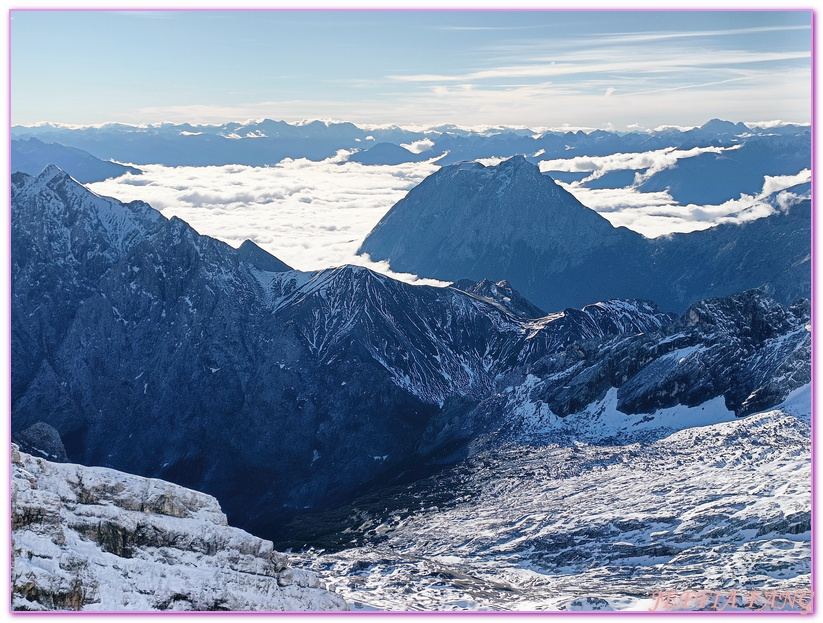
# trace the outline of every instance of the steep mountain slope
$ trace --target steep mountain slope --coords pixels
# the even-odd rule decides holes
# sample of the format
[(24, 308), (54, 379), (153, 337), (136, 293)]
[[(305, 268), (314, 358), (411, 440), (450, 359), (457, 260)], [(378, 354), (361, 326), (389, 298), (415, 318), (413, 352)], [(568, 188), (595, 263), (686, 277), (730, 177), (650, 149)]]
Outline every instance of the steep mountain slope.
[(810, 293), (811, 216), (809, 202), (801, 202), (774, 215), (738, 226), (724, 225), (703, 231), (649, 240), (624, 228), (615, 228), (592, 210), (588, 209), (523, 158), (518, 156), (493, 167), (467, 162), (446, 167), (425, 179), (383, 217), (358, 250), (376, 260), (388, 260), (395, 270), (441, 279), (506, 280), (542, 309), (576, 307), (612, 298), (637, 298), (653, 300), (666, 310), (680, 311), (699, 299), (763, 287), (784, 304)]
[[(367, 253), (374, 260), (389, 260), (394, 270), (450, 280), (462, 278), (500, 280), (505, 279), (543, 309), (574, 307), (612, 298), (650, 298), (635, 286), (635, 276), (642, 268), (636, 263), (644, 244), (643, 237), (624, 228), (616, 229), (604, 218), (587, 208), (522, 157), (515, 157), (495, 167), (486, 167), (477, 163), (463, 163), (442, 168), (413, 189), (385, 215), (361, 245), (358, 253)], [(547, 283), (546, 275), (554, 279)]]
[(71, 175), (82, 183), (96, 182), (130, 173), (135, 174), (142, 173), (139, 169), (96, 158), (91, 154), (85, 151), (55, 143), (47, 144), (33, 137), (26, 140), (11, 140), (11, 172), (19, 171), (33, 175), (38, 175), (48, 164), (54, 164)]
[(789, 304), (799, 298), (809, 298), (811, 294), (811, 275), (812, 205), (810, 201), (803, 201), (782, 209), (767, 217), (738, 224), (722, 224), (706, 230), (685, 234), (678, 233), (652, 240), (649, 244), (651, 265), (648, 272), (666, 286), (655, 300), (665, 309), (682, 309), (700, 298), (724, 296), (750, 288), (760, 288), (782, 303)]
[[(249, 242), (238, 250), (198, 234), (179, 219), (166, 219), (141, 202), (126, 204), (94, 195), (54, 166), (35, 178), (19, 173), (12, 179), (12, 434), (28, 444), (45, 444), (43, 452), (78, 462), (163, 478), (216, 496), (234, 524), (265, 536), (277, 534), (288, 516), (346, 503), (357, 492), (415, 472), (426, 462), (456, 461), (482, 445), (526, 428), (536, 435), (588, 434), (574, 422), (596, 420), (607, 410), (615, 422), (636, 422), (661, 410), (724, 401), (715, 421), (773, 406), (810, 377), (808, 305), (786, 309), (758, 291), (696, 304), (680, 320), (641, 300), (614, 300), (528, 319), (534, 307), (505, 284), (475, 283), (446, 288), (407, 285), (357, 266), (308, 273), (293, 271)], [(565, 415), (570, 424), (560, 431), (555, 424)]]
[(316, 575), (290, 567), (287, 555), (272, 550), (272, 544), (228, 525), (218, 503), (213, 497), (159, 480), (150, 480), (106, 469), (52, 463), (22, 453), (12, 445), (11, 486), (12, 564), (11, 575), (12, 609), (17, 610), (151, 611), (155, 610), (344, 610), (348, 607), (340, 597), (323, 589)]
[(238, 250), (196, 233), (178, 218), (167, 220), (142, 202), (124, 204), (92, 194), (53, 166), (37, 177), (15, 174), (12, 185), (12, 427), (15, 434), (42, 421), (57, 430), (70, 460), (168, 479), (217, 496), (235, 524), (265, 532), (285, 516), (307, 507), (337, 504), (364, 484), (397, 471), (409, 460), (434, 414), (473, 407), (491, 388), (496, 377), (577, 340), (661, 327), (671, 319), (648, 304), (616, 303), (594, 313), (575, 311), (526, 322), (497, 305), (459, 290), (410, 286), (356, 267), (309, 273), (269, 271), (284, 266), (248, 244)]

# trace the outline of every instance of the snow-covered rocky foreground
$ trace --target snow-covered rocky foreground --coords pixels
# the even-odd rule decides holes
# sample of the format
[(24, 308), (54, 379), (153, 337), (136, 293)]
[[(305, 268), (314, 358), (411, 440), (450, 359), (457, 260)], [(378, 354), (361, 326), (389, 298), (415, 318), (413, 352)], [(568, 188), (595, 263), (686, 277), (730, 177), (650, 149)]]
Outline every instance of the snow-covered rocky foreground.
[(323, 588), (314, 573), (290, 567), (287, 555), (274, 551), (271, 543), (226, 525), (226, 517), (213, 497), (159, 480), (142, 478), (109, 469), (48, 462), (21, 452), (12, 445), (12, 607), (16, 610), (86, 610), (90, 611), (155, 610), (348, 610), (343, 598)]
[[(777, 409), (736, 420), (685, 429), (651, 443), (614, 446), (584, 444), (531, 446), (515, 444), (481, 452), (445, 473), (360, 500), (348, 509), (349, 532), (339, 536), (355, 547), (314, 555), (305, 567), (333, 578), (334, 588), (356, 609), (429, 610), (643, 610), (654, 608), (659, 591), (721, 591), (720, 605), (732, 589), (738, 592), (738, 606), (754, 591), (789, 591), (791, 596), (810, 590), (811, 518), (809, 395), (807, 386)], [(788, 609), (785, 596), (772, 609)], [(711, 593), (706, 609), (711, 610), (716, 593)]]

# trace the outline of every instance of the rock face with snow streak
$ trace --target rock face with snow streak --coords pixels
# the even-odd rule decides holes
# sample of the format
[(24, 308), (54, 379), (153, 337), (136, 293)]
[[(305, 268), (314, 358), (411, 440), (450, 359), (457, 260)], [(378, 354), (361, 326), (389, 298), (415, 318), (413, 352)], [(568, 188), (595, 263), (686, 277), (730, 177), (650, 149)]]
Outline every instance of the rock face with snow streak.
[(287, 555), (274, 551), (271, 543), (229, 526), (215, 498), (159, 480), (147, 479), (107, 469), (53, 463), (20, 452), (12, 445), (11, 523), (12, 527), (12, 608), (18, 610), (346, 610), (344, 599), (322, 588), (316, 574), (289, 567)]
[(641, 333), (577, 344), (558, 353), (547, 355), (526, 368), (520, 378), (512, 376), (499, 393), (484, 400), (466, 418), (477, 437), (482, 429), (498, 439), (526, 438), (545, 441), (576, 440), (598, 443), (625, 443), (658, 438), (684, 428), (738, 418), (772, 407), (811, 381), (811, 339), (808, 300), (787, 308), (755, 290), (720, 299), (708, 299), (692, 305), (678, 320), (653, 333)]
[[(234, 525), (272, 539), (288, 517), (345, 503), (357, 491), (384, 483), (429, 461), (455, 460), (481, 435), (535, 422), (534, 415), (557, 419), (615, 403), (617, 411), (640, 419), (657, 410), (718, 399), (737, 416), (772, 406), (809, 377), (808, 309), (801, 304), (787, 308), (756, 292), (698, 303), (680, 320), (643, 300), (611, 300), (530, 319), (538, 310), (504, 282), (437, 288), (405, 284), (360, 267), (347, 266), (310, 273), (295, 272), (250, 243), (237, 250), (197, 233), (178, 219), (167, 220), (140, 201), (126, 204), (94, 195), (54, 167), (35, 178), (17, 173), (12, 179), (12, 434), (50, 457), (64, 451), (68, 460), (168, 480), (216, 496)], [(540, 421), (535, 430), (555, 431)]]
[(658, 328), (672, 319), (647, 303), (614, 304), (606, 314), (576, 310), (526, 322), (493, 301), (452, 288), (410, 286), (355, 266), (310, 273), (295, 272), (250, 243), (238, 249), (196, 233), (180, 219), (167, 220), (143, 202), (125, 204), (95, 195), (54, 167), (35, 177), (16, 173), (12, 181), (12, 429), (17, 436), (41, 421), (57, 430), (69, 460), (169, 480), (217, 496), (234, 524), (264, 536), (281, 517), (312, 507), (340, 504), (355, 489), (400, 470), (411, 458), (432, 417), (454, 401), (473, 405), (492, 389), (495, 377), (577, 340)]

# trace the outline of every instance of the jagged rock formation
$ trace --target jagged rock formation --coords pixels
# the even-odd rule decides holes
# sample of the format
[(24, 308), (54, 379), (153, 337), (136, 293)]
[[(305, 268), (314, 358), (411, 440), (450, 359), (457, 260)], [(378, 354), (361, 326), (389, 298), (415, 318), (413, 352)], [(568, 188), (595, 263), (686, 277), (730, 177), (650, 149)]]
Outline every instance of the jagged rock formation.
[(496, 283), (491, 282), (485, 279), (475, 282), (468, 279), (462, 279), (450, 285), (455, 288), (476, 296), (499, 307), (520, 318), (527, 319), (534, 319), (543, 317), (548, 314), (534, 305), (512, 288), (508, 281), (504, 280)]
[(389, 260), (393, 269), (446, 280), (465, 278), (507, 280), (528, 299), (545, 310), (576, 307), (612, 298), (635, 298), (653, 300), (664, 309), (679, 312), (701, 298), (726, 295), (752, 288), (764, 288), (783, 304), (811, 294), (811, 214), (808, 200), (773, 215), (740, 225), (723, 225), (699, 232), (674, 235), (651, 240), (624, 228), (614, 228), (608, 221), (586, 207), (520, 155), (490, 168), (477, 163), (461, 163), (441, 168), (414, 188), (383, 217), (358, 250), (376, 260)]
[(13, 610), (348, 610), (343, 599), (322, 587), (316, 574), (290, 567), (287, 555), (274, 551), (271, 543), (229, 526), (215, 498), (159, 480), (147, 479), (107, 469), (54, 463), (22, 453), (13, 444), (11, 453), (12, 603)]
[[(738, 415), (774, 405), (810, 374), (803, 306), (787, 310), (760, 292), (708, 303), (694, 328), (642, 300), (613, 300), (530, 319), (536, 308), (505, 284), (465, 284), (444, 288), (409, 285), (352, 265), (309, 274), (293, 271), (249, 242), (238, 250), (198, 234), (178, 219), (167, 220), (141, 201), (126, 204), (94, 195), (54, 167), (35, 178), (20, 173), (12, 179), (12, 434), (23, 442), (40, 421), (55, 429), (70, 461), (170, 480), (217, 497), (234, 525), (273, 538), (287, 517), (344, 503), (357, 491), (383, 483), (426, 462), (455, 460), (465, 455), (479, 435), (518, 426), (517, 419), (533, 407), (550, 418), (582, 413), (618, 392), (617, 405), (623, 415), (719, 399)], [(695, 348), (695, 360), (681, 366), (669, 365), (676, 350)]]
[(13, 436), (12, 441), (24, 452), (56, 462), (67, 462), (68, 458), (59, 433), (54, 427), (43, 421), (39, 421), (26, 428), (18, 431)]
[(647, 303), (614, 303), (607, 314), (573, 311), (525, 322), (498, 305), (453, 288), (414, 287), (354, 266), (315, 273), (279, 272), (283, 264), (249, 243), (238, 250), (198, 234), (178, 219), (167, 220), (144, 203), (124, 204), (92, 194), (54, 167), (35, 178), (21, 174), (13, 176), (12, 253), (12, 427), (15, 434), (42, 420), (57, 430), (70, 460), (171, 480), (217, 496), (234, 524), (266, 533), (280, 518), (308, 507), (333, 505), (372, 480), (397, 472), (412, 457), (431, 418), (453, 400), (474, 404), (489, 392), (497, 376), (575, 341), (628, 331), (653, 330), (671, 318)]
[(494, 391), (469, 412), (437, 414), (423, 438), (437, 446), (451, 445), (465, 449), (459, 457), (482, 446), (526, 438), (542, 444), (581, 441), (620, 444), (657, 439), (683, 428), (734, 419), (770, 408), (811, 382), (811, 355), (810, 308), (807, 300), (786, 309), (756, 289), (721, 299), (710, 299), (694, 304), (678, 320), (651, 331), (627, 331), (614, 337), (572, 342), (499, 379)]

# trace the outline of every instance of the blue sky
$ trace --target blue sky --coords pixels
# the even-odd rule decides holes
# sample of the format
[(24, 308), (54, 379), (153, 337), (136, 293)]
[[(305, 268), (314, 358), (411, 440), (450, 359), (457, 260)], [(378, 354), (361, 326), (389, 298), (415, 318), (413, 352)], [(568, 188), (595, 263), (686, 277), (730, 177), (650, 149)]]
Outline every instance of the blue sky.
[(265, 117), (290, 121), (311, 118), (346, 120), (358, 123), (512, 125), (535, 127), (655, 127), (662, 124), (698, 125), (713, 117), (742, 121), (811, 121), (811, 12), (735, 11), (731, 12), (379, 11), (189, 11), (165, 12), (44, 11), (11, 11), (12, 124), (55, 122), (72, 124), (181, 122), (212, 123)]

